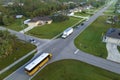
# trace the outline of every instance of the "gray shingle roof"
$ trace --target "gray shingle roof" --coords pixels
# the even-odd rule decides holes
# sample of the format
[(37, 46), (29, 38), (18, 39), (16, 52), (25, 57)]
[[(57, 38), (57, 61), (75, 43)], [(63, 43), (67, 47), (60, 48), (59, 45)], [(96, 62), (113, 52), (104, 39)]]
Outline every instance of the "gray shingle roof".
[(30, 20), (30, 22), (36, 22), (40, 20), (43, 21), (48, 21), (52, 20), (52, 19), (46, 16), (44, 17), (36, 17)]
[(113, 38), (120, 39), (120, 29), (116, 28), (112, 28), (108, 29), (108, 30), (106, 34), (107, 37), (112, 37)]

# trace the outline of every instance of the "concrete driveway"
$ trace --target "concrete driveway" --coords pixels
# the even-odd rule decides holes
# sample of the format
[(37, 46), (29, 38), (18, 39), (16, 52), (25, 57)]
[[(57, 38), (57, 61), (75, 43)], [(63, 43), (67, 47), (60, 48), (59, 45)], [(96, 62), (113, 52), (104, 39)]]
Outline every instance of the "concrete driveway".
[(120, 54), (118, 50), (117, 45), (110, 43), (109, 44), (107, 41), (106, 46), (108, 53), (107, 59), (112, 61), (119, 62), (120, 64)]

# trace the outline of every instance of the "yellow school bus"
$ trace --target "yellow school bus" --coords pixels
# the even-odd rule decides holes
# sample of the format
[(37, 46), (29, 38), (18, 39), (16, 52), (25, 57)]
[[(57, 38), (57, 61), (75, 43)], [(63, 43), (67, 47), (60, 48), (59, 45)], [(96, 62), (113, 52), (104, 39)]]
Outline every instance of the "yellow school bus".
[(50, 58), (51, 60), (52, 54), (48, 53), (44, 53), (42, 54), (30, 63), (26, 66), (25, 67), (25, 72), (29, 75), (31, 76), (32, 75), (40, 69), (43, 65), (49, 61)]

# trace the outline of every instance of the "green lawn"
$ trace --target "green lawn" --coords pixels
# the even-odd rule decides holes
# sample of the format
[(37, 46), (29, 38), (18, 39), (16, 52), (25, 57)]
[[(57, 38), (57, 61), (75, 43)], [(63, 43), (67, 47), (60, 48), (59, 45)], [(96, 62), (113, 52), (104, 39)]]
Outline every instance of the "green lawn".
[(22, 30), (28, 26), (24, 24), (23, 23), (24, 19), (16, 19), (15, 22), (8, 26), (6, 26), (7, 28), (18, 31)]
[(86, 10), (86, 13), (89, 14), (93, 15), (96, 9), (89, 9), (91, 10)]
[(29, 33), (26, 33), (37, 37), (44, 38), (48, 38), (48, 39), (52, 38), (57, 35), (63, 31), (67, 28), (75, 24), (76, 23), (82, 19), (76, 18), (71, 17), (69, 20), (62, 22), (58, 22), (56, 23), (54, 22), (50, 24), (42, 25), (44, 26), (39, 26), (27, 32)]
[[(81, 50), (94, 55), (97, 56), (101, 57), (106, 58), (107, 56), (106, 44), (102, 42), (102, 35), (106, 33), (106, 31), (112, 26), (110, 25), (105, 22), (107, 18), (107, 16), (100, 16), (97, 20), (92, 23), (89, 27), (76, 38), (74, 42), (77, 48), (79, 48)], [(115, 25), (112, 27), (119, 27), (119, 25)]]
[(26, 63), (34, 56), (34, 53), (32, 54), (25, 59), (20, 62), (5, 72), (1, 74), (0, 79), (1, 80), (2, 80), (13, 72)]
[(90, 14), (81, 12), (76, 12), (78, 13), (74, 13), (76, 14), (74, 15), (86, 17), (91, 16)]
[(60, 61), (59, 61), (52, 63), (48, 65), (35, 76), (32, 80), (120, 80), (120, 75), (118, 74), (113, 73), (99, 68), (97, 67), (95, 67), (91, 65), (89, 65), (85, 63), (75, 60), (62, 60)]
[(33, 46), (33, 45), (29, 43), (26, 43), (19, 41), (16, 42), (17, 49), (14, 49), (13, 53), (4, 58), (0, 58), (0, 70), (1, 70), (9, 65), (20, 58), (21, 57), (25, 55), (29, 52), (33, 50), (34, 48), (35, 50), (35, 46)]

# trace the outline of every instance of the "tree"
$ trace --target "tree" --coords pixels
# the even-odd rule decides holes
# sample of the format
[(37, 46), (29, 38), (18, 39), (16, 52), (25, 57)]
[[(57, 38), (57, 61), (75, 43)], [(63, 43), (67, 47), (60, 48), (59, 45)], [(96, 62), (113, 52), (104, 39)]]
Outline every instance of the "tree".
[(71, 3), (69, 6), (70, 9), (72, 9), (76, 7), (76, 5)]
[(54, 22), (61, 22), (69, 19), (69, 17), (61, 14), (57, 14), (59, 15), (54, 15), (51, 17)]
[(8, 16), (6, 15), (4, 15), (2, 20), (4, 25), (7, 25), (5, 26), (9, 25)]
[(0, 15), (0, 24), (3, 25), (2, 17), (3, 17), (1, 13)]
[(5, 31), (0, 31), (0, 57), (3, 56), (7, 56), (12, 53), (13, 49), (15, 46), (16, 40), (17, 38), (13, 35), (11, 35), (7, 30)]
[(4, 15), (2, 21), (4, 25), (8, 26), (9, 24), (13, 23), (15, 19), (14, 18), (13, 16)]

